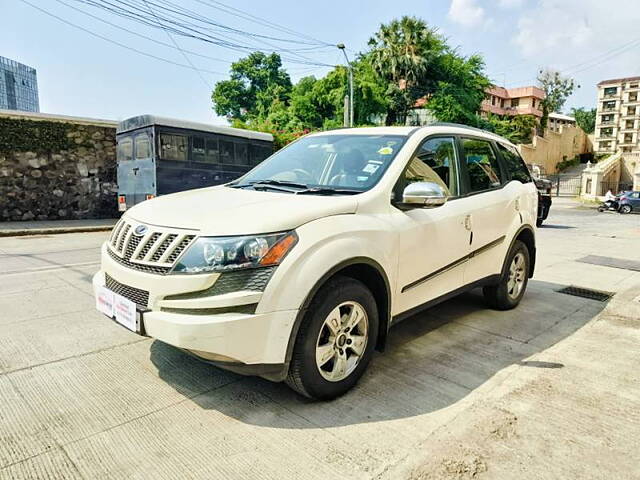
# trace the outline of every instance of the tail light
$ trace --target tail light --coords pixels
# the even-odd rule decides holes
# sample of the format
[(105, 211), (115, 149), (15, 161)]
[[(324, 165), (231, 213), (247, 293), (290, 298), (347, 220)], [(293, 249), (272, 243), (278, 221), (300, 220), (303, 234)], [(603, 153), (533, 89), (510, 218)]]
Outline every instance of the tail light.
[(156, 197), (154, 196), (156, 195), (151, 194), (147, 194), (146, 196), (146, 200), (150, 200)]

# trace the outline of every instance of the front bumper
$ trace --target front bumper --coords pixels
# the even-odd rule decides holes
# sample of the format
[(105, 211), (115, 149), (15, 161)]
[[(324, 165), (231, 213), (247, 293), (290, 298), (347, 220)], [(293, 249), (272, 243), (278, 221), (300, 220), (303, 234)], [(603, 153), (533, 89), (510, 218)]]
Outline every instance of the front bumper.
[[(175, 276), (171, 275), (161, 276), (132, 270), (113, 261), (103, 252), (103, 269), (93, 276), (94, 292), (106, 284), (105, 273), (120, 283), (149, 292), (148, 310), (143, 313), (144, 334), (173, 346), (183, 349), (204, 360), (239, 373), (260, 375), (273, 379), (282, 379), (286, 372), (286, 355), (291, 333), (298, 311), (292, 310), (270, 312), (248, 313), (233, 312), (234, 307), (250, 304), (259, 304), (263, 292), (243, 291), (187, 300), (164, 300), (168, 296), (207, 289), (216, 281), (215, 275)], [(193, 313), (199, 310), (211, 312), (217, 309), (228, 309), (232, 311), (211, 314)], [(183, 308), (189, 313), (175, 313)]]

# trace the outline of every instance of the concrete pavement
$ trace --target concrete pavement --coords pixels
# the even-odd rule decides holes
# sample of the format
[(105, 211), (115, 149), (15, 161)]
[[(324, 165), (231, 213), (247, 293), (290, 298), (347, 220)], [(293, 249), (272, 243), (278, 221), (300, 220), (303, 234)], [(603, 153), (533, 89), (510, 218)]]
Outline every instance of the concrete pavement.
[[(97, 268), (98, 246), (108, 233), (92, 233), (0, 239), (0, 406), (0, 478), (357, 478), (448, 478), (635, 478), (640, 455), (636, 448), (640, 435), (638, 365), (640, 273), (578, 262), (585, 255), (605, 255), (639, 261), (640, 217), (599, 214), (562, 201), (553, 206), (547, 226), (539, 230), (539, 268), (519, 309), (508, 312), (487, 311), (477, 293), (466, 294), (393, 327), (387, 352), (375, 356), (369, 371), (355, 390), (331, 403), (313, 403), (299, 397), (283, 385), (236, 375), (207, 366), (162, 343), (136, 336), (95, 312), (89, 279)], [(609, 304), (556, 293), (568, 284), (619, 292)]]

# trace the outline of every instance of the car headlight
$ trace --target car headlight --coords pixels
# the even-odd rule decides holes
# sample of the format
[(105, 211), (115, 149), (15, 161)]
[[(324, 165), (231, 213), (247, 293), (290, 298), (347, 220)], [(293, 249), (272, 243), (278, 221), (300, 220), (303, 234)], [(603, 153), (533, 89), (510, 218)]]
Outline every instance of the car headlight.
[(298, 238), (294, 231), (282, 233), (248, 236), (212, 237), (202, 237), (189, 247), (173, 268), (171, 273), (193, 274), (213, 272), (222, 272), (246, 268), (278, 265), (297, 242)]

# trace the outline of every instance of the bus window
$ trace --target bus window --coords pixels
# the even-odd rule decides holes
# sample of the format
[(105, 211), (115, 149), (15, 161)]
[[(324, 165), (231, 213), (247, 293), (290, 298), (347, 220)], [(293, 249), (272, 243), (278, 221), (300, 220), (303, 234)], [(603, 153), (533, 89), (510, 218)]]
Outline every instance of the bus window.
[(246, 142), (235, 142), (235, 164), (244, 166), (249, 165), (248, 152), (248, 146)]
[(161, 154), (161, 158), (166, 160), (183, 161), (187, 161), (187, 137), (182, 135), (166, 134), (160, 134)]
[(151, 145), (147, 134), (139, 134), (135, 136), (135, 159), (144, 159), (151, 158)]
[(202, 137), (195, 137), (195, 135), (192, 139), (192, 161), (201, 163), (205, 161), (205, 139)]
[(257, 165), (267, 158), (273, 153), (272, 148), (266, 147), (259, 145), (252, 144), (250, 147), (250, 165), (255, 166)]
[(217, 139), (206, 139), (206, 163), (219, 163), (219, 158), (218, 143)]
[(117, 161), (127, 161), (132, 160), (133, 156), (133, 142), (131, 137), (120, 137), (117, 142)]
[(219, 142), (221, 163), (226, 164), (234, 164), (234, 146), (233, 142), (221, 139)]

